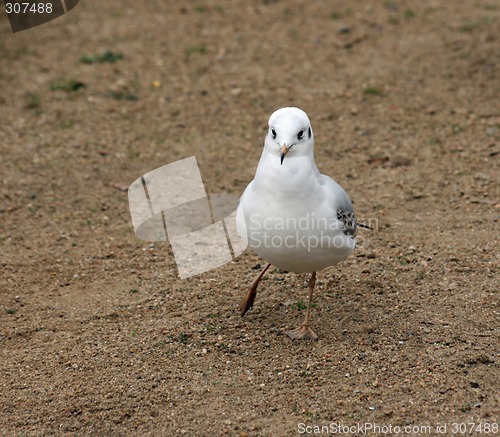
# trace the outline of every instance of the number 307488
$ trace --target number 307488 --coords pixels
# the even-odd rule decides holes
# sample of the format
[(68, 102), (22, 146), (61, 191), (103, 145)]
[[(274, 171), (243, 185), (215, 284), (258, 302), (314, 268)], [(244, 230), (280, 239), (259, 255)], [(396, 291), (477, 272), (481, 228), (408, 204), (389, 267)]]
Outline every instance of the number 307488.
[(35, 3), (24, 2), (20, 3), (6, 3), (5, 6), (7, 14), (19, 14), (36, 13), (41, 14), (48, 13), (48, 14), (52, 13), (52, 3)]

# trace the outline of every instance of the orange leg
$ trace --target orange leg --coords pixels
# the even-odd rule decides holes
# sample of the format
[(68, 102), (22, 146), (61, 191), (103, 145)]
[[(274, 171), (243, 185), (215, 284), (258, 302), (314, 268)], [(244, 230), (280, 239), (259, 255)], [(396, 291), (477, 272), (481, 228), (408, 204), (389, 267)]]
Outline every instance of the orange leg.
[(291, 331), (284, 332), (291, 338), (294, 339), (317, 339), (318, 337), (314, 332), (309, 326), (310, 309), (313, 297), (313, 293), (316, 279), (316, 272), (313, 272), (309, 281), (309, 299), (305, 318), (301, 326)]
[(242, 317), (252, 308), (256, 297), (257, 289), (259, 283), (261, 279), (271, 265), (272, 264), (268, 264), (262, 271), (255, 280), (247, 292), (245, 298), (241, 301), (240, 306), (240, 311)]

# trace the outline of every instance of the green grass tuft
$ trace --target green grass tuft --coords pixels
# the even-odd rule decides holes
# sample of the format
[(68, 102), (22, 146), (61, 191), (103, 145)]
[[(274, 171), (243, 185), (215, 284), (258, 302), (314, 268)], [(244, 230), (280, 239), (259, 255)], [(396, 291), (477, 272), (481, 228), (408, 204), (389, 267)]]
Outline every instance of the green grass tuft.
[(460, 26), (460, 31), (465, 33), (469, 33), (471, 32), (478, 27), (478, 23), (474, 21), (469, 21)]
[(58, 90), (66, 92), (73, 92), (77, 91), (86, 87), (86, 86), (83, 82), (70, 79), (60, 78), (50, 82), (49, 86), (51, 91), (56, 91)]
[(307, 309), (307, 305), (301, 300), (300, 301), (296, 301), (298, 302), (294, 305), (292, 305), (292, 308), (297, 310), (302, 311), (306, 309)]
[(416, 16), (416, 12), (414, 10), (410, 9), (406, 9), (404, 13), (404, 17), (407, 19), (410, 19), (415, 17)]
[(195, 45), (193, 46), (189, 46), (185, 48), (185, 54), (186, 58), (188, 58), (192, 55), (195, 54), (204, 54), (206, 51), (206, 46), (204, 45)]
[(366, 87), (363, 91), (365, 95), (382, 95), (383, 93), (381, 88), (377, 87)]
[(85, 64), (108, 63), (115, 63), (119, 60), (124, 58), (123, 54), (113, 52), (109, 50), (99, 55), (82, 55), (79, 61)]

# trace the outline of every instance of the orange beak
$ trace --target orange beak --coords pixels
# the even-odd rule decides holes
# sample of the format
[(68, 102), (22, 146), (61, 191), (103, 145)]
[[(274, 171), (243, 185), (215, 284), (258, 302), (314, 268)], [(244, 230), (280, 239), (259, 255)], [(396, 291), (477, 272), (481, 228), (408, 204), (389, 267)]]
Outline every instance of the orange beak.
[(285, 157), (289, 150), (289, 148), (287, 148), (286, 144), (283, 144), (282, 148), (281, 151), (282, 149), (281, 160), (281, 166), (283, 163), (283, 161)]

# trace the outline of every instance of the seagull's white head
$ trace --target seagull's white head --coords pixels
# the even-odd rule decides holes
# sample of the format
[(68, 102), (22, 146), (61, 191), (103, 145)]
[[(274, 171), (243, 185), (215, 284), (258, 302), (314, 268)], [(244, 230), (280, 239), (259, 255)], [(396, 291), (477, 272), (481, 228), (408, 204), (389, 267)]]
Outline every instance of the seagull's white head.
[(280, 157), (282, 165), (285, 157), (288, 153), (299, 156), (309, 155), (313, 155), (314, 151), (314, 138), (309, 119), (306, 113), (300, 109), (295, 107), (286, 107), (277, 110), (269, 117), (269, 129), (265, 141), (265, 147), (272, 153)]

